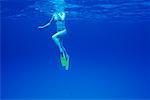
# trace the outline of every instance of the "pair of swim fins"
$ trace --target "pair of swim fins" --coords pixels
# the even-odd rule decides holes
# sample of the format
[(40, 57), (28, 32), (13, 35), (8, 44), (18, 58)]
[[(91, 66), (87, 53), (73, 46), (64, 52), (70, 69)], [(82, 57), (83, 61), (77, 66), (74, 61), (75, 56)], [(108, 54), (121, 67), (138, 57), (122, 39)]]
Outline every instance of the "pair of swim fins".
[(66, 69), (64, 70), (69, 70), (69, 56), (67, 54), (63, 53), (61, 53), (60, 58), (62, 66)]

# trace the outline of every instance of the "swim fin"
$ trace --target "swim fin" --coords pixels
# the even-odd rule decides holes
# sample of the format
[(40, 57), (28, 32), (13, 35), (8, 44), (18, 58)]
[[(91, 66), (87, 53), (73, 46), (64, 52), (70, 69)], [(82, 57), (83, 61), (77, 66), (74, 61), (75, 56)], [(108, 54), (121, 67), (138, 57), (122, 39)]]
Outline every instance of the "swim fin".
[(66, 68), (64, 69), (67, 70), (69, 69), (69, 56), (64, 54), (65, 53), (61, 53), (61, 57), (60, 58), (62, 66)]

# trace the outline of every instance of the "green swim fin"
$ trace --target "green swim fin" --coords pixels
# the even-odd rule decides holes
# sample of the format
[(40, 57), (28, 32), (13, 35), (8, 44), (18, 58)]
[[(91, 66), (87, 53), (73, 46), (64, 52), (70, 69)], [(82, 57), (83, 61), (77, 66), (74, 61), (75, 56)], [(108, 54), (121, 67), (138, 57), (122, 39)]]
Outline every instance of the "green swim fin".
[(61, 53), (61, 57), (60, 58), (62, 66), (66, 68), (64, 69), (67, 70), (69, 69), (69, 56), (67, 54), (66, 57), (64, 53)]

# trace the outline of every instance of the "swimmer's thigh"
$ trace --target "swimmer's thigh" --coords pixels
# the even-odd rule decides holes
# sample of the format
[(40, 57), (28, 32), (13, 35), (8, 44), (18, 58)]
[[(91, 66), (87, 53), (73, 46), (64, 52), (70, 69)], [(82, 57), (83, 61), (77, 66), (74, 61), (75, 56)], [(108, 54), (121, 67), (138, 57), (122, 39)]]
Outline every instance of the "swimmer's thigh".
[(63, 30), (58, 32), (53, 35), (52, 38), (62, 38), (65, 34), (66, 36), (67, 31), (66, 33), (66, 29)]

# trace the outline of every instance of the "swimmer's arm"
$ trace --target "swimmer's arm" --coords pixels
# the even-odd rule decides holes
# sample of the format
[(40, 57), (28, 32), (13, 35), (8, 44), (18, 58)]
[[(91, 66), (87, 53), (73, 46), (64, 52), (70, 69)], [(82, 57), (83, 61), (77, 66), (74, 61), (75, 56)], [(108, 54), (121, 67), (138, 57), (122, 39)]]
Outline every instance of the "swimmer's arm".
[(44, 28), (50, 25), (54, 18), (53, 15), (51, 19), (47, 24), (46, 24), (42, 26), (37, 27), (39, 28)]

